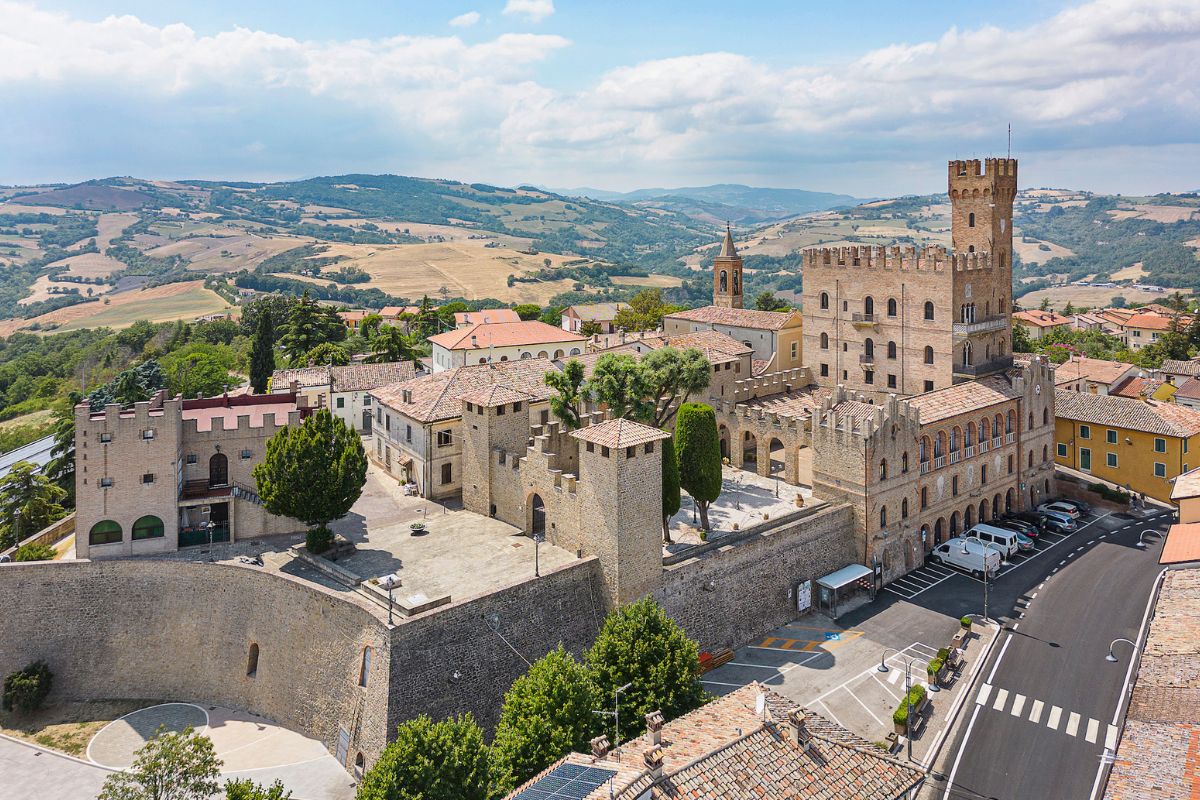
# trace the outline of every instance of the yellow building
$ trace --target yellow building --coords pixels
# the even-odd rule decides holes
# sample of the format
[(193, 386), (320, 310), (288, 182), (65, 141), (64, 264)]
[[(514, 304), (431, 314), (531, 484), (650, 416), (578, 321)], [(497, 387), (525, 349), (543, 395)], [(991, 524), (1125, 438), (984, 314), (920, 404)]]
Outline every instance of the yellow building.
[(1200, 464), (1200, 411), (1173, 404), (1163, 404), (1113, 396), (1104, 396), (1072, 391), (1056, 390), (1056, 463), (1162, 501), (1170, 501), (1173, 480), (1190, 469), (1189, 463)]

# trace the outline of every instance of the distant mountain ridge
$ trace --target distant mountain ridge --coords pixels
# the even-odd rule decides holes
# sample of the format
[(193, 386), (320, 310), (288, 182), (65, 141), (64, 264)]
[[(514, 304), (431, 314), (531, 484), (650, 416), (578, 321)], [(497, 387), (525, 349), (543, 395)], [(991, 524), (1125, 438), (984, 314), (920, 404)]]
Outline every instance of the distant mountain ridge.
[(668, 188), (645, 188), (623, 193), (586, 187), (547, 190), (565, 196), (580, 196), (602, 201), (661, 208), (710, 222), (728, 221), (740, 224), (757, 224), (779, 220), (803, 214), (853, 206), (862, 203), (862, 199), (847, 195), (798, 189), (755, 187), (739, 184), (716, 184), (707, 186)]

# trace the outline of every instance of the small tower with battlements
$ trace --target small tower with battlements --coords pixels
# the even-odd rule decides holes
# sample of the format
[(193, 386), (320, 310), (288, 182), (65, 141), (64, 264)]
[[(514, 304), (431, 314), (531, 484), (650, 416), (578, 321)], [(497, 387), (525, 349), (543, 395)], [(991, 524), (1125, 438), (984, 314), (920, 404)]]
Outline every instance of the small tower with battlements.
[(714, 259), (713, 274), (713, 305), (726, 308), (743, 308), (743, 261), (737, 252), (729, 225), (727, 224), (726, 232), (719, 255)]

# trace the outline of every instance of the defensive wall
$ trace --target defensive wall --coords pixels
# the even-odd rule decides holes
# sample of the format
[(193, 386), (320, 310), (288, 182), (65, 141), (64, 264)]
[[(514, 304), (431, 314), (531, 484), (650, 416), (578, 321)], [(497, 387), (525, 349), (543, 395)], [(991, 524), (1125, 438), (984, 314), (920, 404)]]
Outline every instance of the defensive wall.
[(847, 266), (872, 270), (886, 270), (940, 273), (950, 271), (958, 272), (991, 269), (993, 264), (990, 254), (985, 252), (961, 252), (951, 253), (939, 245), (929, 245), (919, 249), (913, 246), (852, 245), (837, 247), (811, 248), (804, 251), (802, 255), (804, 269), (837, 269), (843, 272)]

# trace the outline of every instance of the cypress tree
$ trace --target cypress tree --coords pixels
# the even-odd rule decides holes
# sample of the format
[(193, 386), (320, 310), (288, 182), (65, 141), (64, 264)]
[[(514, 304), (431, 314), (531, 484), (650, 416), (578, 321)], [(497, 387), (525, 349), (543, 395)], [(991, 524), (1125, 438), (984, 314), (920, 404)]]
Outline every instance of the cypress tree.
[(681, 505), (679, 464), (672, 437), (662, 441), (662, 494), (663, 516), (663, 531), (664, 541), (668, 544), (672, 542), (670, 535), (670, 518), (679, 511)]
[(710, 503), (719, 497), (722, 486), (720, 444), (713, 407), (700, 403), (685, 403), (678, 409), (675, 434), (676, 450), (680, 472), (680, 484), (691, 496), (697, 504), (703, 530), (709, 530), (708, 511)]
[(267, 391), (270, 378), (275, 369), (274, 341), (273, 326), (270, 315), (264, 313), (259, 316), (251, 353), (250, 380), (254, 393), (262, 394)]

